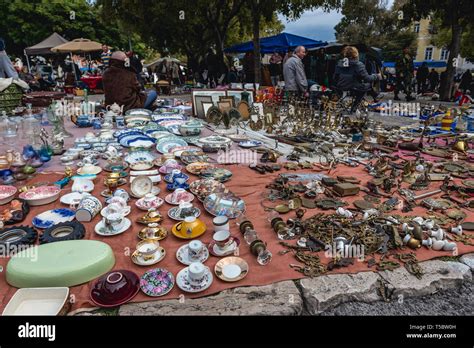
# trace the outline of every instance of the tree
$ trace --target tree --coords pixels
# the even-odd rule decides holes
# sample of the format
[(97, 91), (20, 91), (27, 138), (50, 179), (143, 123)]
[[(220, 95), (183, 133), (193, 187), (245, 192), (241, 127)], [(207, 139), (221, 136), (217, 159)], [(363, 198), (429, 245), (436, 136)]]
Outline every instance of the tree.
[(440, 99), (446, 101), (450, 100), (450, 92), (454, 83), (454, 75), (458, 60), (458, 56), (461, 51), (461, 43), (463, 35), (470, 26), (474, 15), (474, 1), (470, 0), (412, 0), (403, 6), (404, 17), (411, 21), (429, 17), (440, 19), (440, 29), (450, 29), (451, 35), (448, 46), (449, 50), (449, 55), (447, 69), (441, 80), (440, 93)]
[[(474, 61), (474, 25), (471, 23), (464, 29), (461, 38), (461, 47), (460, 52), (461, 56), (471, 61)], [(433, 36), (432, 40), (433, 44), (437, 47), (448, 47), (452, 36), (452, 32), (450, 28), (440, 28), (441, 18), (433, 18), (435, 28), (439, 28)]]
[(342, 43), (363, 43), (369, 46), (374, 46), (383, 48), (383, 53), (385, 60), (392, 61), (397, 57), (405, 46), (409, 46), (414, 47), (416, 41), (415, 36), (410, 27), (399, 19), (400, 15), (399, 11), (400, 5), (396, 2), (390, 10), (388, 7), (388, 2), (385, 0), (355, 0), (351, 1), (344, 1), (342, 8), (342, 13), (344, 16), (341, 20), (335, 27), (337, 40)]

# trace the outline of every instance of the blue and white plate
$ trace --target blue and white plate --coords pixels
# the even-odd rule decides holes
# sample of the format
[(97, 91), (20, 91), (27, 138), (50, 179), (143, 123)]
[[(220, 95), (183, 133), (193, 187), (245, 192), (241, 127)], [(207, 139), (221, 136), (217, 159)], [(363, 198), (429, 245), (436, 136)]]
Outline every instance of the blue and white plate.
[(182, 184), (172, 183), (168, 183), (167, 186), (167, 190), (169, 191), (173, 191), (177, 189), (181, 189), (188, 190), (189, 188), (189, 184), (187, 184), (186, 182)]
[(258, 141), (250, 140), (246, 141), (239, 142), (239, 146), (243, 148), (248, 148), (257, 147), (262, 145), (262, 142)]
[[(165, 176), (164, 179), (167, 183), (173, 183), (173, 175), (172, 173)], [(183, 173), (181, 173), (174, 176), (177, 177), (185, 179), (185, 181), (187, 181), (189, 180), (189, 176)]]
[(32, 223), (34, 227), (41, 229), (46, 229), (60, 223), (69, 222), (73, 221), (75, 217), (75, 213), (72, 209), (62, 208), (60, 209), (56, 209), (44, 212), (40, 214), (33, 218)]
[(125, 116), (133, 115), (134, 116), (139, 116), (143, 115), (146, 116), (150, 116), (152, 115), (152, 111), (147, 109), (138, 108), (136, 109), (132, 109), (128, 110), (125, 114)]
[(156, 142), (156, 140), (152, 138), (148, 137), (146, 138), (138, 138), (128, 142), (128, 146), (131, 147), (140, 147), (149, 148), (153, 146)]
[(145, 135), (142, 131), (135, 129), (123, 129), (125, 130), (120, 130), (114, 133), (114, 135), (117, 139), (118, 142), (120, 142), (120, 140), (127, 136), (134, 135), (140, 135), (144, 136)]
[(132, 152), (127, 156), (126, 156), (124, 160), (128, 163), (131, 164), (142, 161), (149, 162), (153, 162), (156, 158), (152, 153), (145, 151), (138, 151), (136, 152)]
[(173, 148), (180, 146), (188, 146), (187, 142), (179, 138), (164, 138), (159, 141), (156, 147), (157, 151), (163, 154), (169, 153)]

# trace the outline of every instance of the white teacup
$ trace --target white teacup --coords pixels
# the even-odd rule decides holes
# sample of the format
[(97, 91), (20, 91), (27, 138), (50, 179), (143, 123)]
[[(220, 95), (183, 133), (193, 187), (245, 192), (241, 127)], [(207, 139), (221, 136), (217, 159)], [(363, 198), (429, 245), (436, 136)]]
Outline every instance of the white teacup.
[(205, 267), (202, 263), (198, 262), (195, 262), (190, 265), (188, 269), (189, 282), (192, 284), (200, 284), (203, 282), (205, 274)]
[(171, 197), (172, 201), (175, 202), (180, 202), (184, 200), (187, 195), (187, 193), (185, 189), (176, 189), (173, 193)]
[(179, 215), (182, 217), (192, 216), (192, 210), (193, 206), (192, 203), (188, 202), (183, 202), (179, 204)]
[(120, 229), (122, 225), (124, 217), (122, 214), (116, 213), (114, 214), (108, 215), (108, 216), (104, 218), (105, 225), (110, 229), (114, 231), (116, 231)]
[(229, 231), (230, 228), (229, 223), (229, 219), (225, 216), (218, 216), (213, 219), (213, 223), (215, 232), (224, 231)]
[(107, 202), (109, 205), (114, 204), (118, 205), (123, 208), (121, 209), (126, 209), (128, 206), (127, 201), (123, 198), (119, 196), (114, 196), (107, 200)]
[(198, 240), (192, 240), (188, 245), (188, 256), (190, 260), (197, 260), (202, 254), (202, 253), (204, 246), (202, 242)]
[(131, 209), (129, 206), (128, 206), (124, 208), (120, 205), (117, 203), (111, 203), (113, 204), (109, 204), (106, 208), (102, 209), (101, 214), (104, 217), (106, 217), (113, 214), (120, 214), (124, 216), (126, 216), (130, 213)]
[(126, 190), (122, 189), (116, 189), (114, 193), (114, 197), (118, 197), (123, 198), (127, 203), (130, 198), (130, 196), (129, 194)]

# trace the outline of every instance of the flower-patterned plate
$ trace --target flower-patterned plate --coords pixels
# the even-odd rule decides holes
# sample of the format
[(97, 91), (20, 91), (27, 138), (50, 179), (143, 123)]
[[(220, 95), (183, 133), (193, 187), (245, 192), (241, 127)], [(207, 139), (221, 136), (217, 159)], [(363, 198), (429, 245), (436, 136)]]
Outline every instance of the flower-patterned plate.
[(154, 297), (158, 297), (163, 296), (170, 292), (174, 286), (175, 282), (175, 278), (171, 272), (165, 269), (160, 268), (156, 268), (148, 271), (141, 277), (140, 282), (140, 288), (146, 295)]

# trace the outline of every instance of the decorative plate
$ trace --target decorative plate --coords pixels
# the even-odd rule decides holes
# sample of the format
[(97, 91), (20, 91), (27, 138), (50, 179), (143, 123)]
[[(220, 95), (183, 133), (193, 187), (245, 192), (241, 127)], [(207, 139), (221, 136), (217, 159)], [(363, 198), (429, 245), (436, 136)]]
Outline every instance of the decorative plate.
[(13, 186), (9, 185), (0, 185), (0, 205), (3, 205), (8, 203), (12, 201), (14, 197), (17, 192), (17, 188)]
[(114, 133), (114, 137), (116, 137), (118, 142), (120, 143), (121, 140), (126, 137), (131, 136), (146, 136), (141, 130), (135, 129), (123, 129), (125, 130), (121, 130)]
[[(184, 221), (185, 217), (181, 216), (180, 213), (180, 207), (178, 206), (179, 207), (174, 207), (169, 210), (168, 212), (168, 216), (172, 219), (178, 221)], [(192, 207), (191, 209), (190, 207), (190, 216), (193, 216), (197, 218), (201, 215), (201, 213), (200, 209), (196, 207)]]
[(199, 143), (205, 145), (212, 145), (219, 146), (223, 147), (228, 146), (232, 143), (232, 140), (226, 137), (215, 135), (214, 135), (202, 138), (199, 139)]
[(149, 137), (139, 137), (141, 138), (136, 138), (127, 142), (129, 147), (138, 148), (150, 148), (156, 143), (156, 139)]
[(209, 158), (207, 154), (206, 154), (201, 150), (199, 151), (183, 151), (180, 155), (180, 160), (186, 165), (196, 162), (208, 162)]
[(212, 215), (216, 216), (220, 216), (224, 215), (231, 219), (235, 218), (246, 211), (245, 202), (231, 192), (226, 193), (212, 193), (204, 200), (203, 204), (206, 210)]
[(125, 114), (125, 116), (134, 115), (132, 116), (142, 115), (147, 116), (151, 116), (153, 112), (150, 110), (142, 108), (135, 108), (137, 109), (132, 109), (128, 110)]
[(148, 136), (153, 138), (157, 140), (158, 141), (164, 138), (171, 137), (175, 137), (174, 135), (170, 133), (166, 130), (165, 131), (155, 130), (151, 130), (153, 131), (148, 131), (147, 134)]
[(125, 157), (125, 161), (130, 164), (132, 164), (138, 162), (152, 162), (154, 161), (156, 157), (151, 152), (145, 151), (135, 151), (137, 152), (132, 152), (127, 156)]
[(58, 199), (61, 189), (56, 186), (41, 186), (29, 190), (20, 194), (18, 198), (23, 199), (31, 206), (35, 206), (48, 204), (53, 202)]
[(211, 179), (203, 179), (201, 180), (197, 180), (190, 184), (190, 190), (193, 194), (197, 196), (200, 201), (204, 201), (209, 194), (214, 193), (220, 193), (225, 191), (226, 189), (225, 185), (218, 181)]
[(149, 199), (145, 196), (146, 197), (142, 198), (135, 202), (136, 207), (137, 207), (142, 210), (147, 211), (151, 208), (155, 208), (156, 209), (160, 207), (164, 202), (162, 198), (158, 197), (153, 197)]
[(200, 175), (201, 173), (202, 172), (209, 169), (216, 168), (214, 165), (206, 162), (195, 162), (186, 166), (186, 170), (190, 173), (196, 175)]
[(178, 205), (181, 203), (188, 203), (193, 201), (194, 199), (194, 195), (188, 192), (183, 192), (185, 193), (183, 198), (179, 201), (174, 201), (173, 198), (174, 193), (171, 193), (165, 197), (165, 201), (169, 204), (174, 205)]
[(164, 154), (167, 153), (171, 153), (174, 148), (179, 147), (188, 146), (188, 144), (183, 140), (178, 138), (174, 138), (168, 139), (170, 138), (164, 138), (159, 141), (156, 147), (157, 151)]
[(131, 190), (132, 194), (136, 197), (143, 197), (147, 194), (152, 192), (153, 187), (153, 183), (151, 179), (149, 177), (145, 176), (138, 176), (140, 177), (136, 177), (136, 179), (131, 182)]
[(131, 165), (130, 166), (131, 171), (145, 171), (150, 169), (154, 166), (153, 162), (147, 161), (137, 161), (139, 162), (135, 162)]
[(232, 134), (226, 136), (235, 142), (242, 142), (250, 140), (249, 136), (244, 133), (240, 134)]
[(159, 268), (147, 271), (141, 278), (140, 281), (140, 288), (145, 294), (149, 296), (156, 297), (163, 296), (170, 292), (174, 286), (175, 282), (175, 278), (171, 272), (165, 269)]
[(46, 229), (58, 224), (66, 222), (71, 222), (75, 217), (75, 213), (72, 209), (62, 208), (60, 209), (56, 209), (47, 211), (40, 214), (33, 218), (32, 223), (36, 228), (42, 229)]
[(180, 271), (177, 276), (176, 282), (179, 288), (185, 292), (194, 293), (200, 292), (205, 290), (209, 288), (213, 281), (213, 277), (212, 273), (209, 268), (205, 266), (205, 272), (202, 283), (198, 284), (191, 284), (188, 279), (189, 279), (189, 268), (187, 267)]
[(239, 142), (239, 146), (243, 148), (251, 148), (261, 146), (263, 143), (259, 141), (249, 140), (247, 141), (243, 141)]
[(71, 192), (71, 193), (61, 196), (60, 201), (63, 204), (68, 205), (75, 204), (79, 203), (82, 199), (83, 198), (83, 194), (79, 192)]
[[(138, 176), (154, 176), (159, 175), (159, 171), (156, 169), (152, 170), (131, 170), (129, 174), (133, 177)], [(146, 162), (144, 163), (150, 164), (150, 162)], [(141, 162), (139, 163), (143, 163), (145, 162)]]
[[(114, 163), (107, 163), (104, 167), (103, 169), (108, 172), (115, 172), (119, 171), (122, 172), (127, 169), (129, 165), (125, 162), (116, 162)], [(123, 176), (127, 176), (126, 172)]]
[(202, 149), (196, 146), (180, 146), (172, 149), (172, 152), (175, 157), (180, 158), (183, 152), (201, 152), (202, 150)]
[(208, 168), (200, 172), (200, 176), (203, 178), (208, 178), (216, 180), (221, 182), (225, 182), (229, 180), (232, 176), (232, 172), (226, 169), (222, 168)]
[(248, 274), (249, 268), (247, 262), (243, 259), (239, 257), (235, 257), (231, 256), (222, 259), (217, 262), (215, 266), (214, 271), (217, 277), (224, 281), (229, 282), (233, 282), (238, 281), (244, 278)]
[(185, 265), (189, 266), (191, 263), (195, 262), (199, 262), (204, 263), (209, 257), (209, 250), (208, 250), (206, 245), (203, 245), (203, 249), (202, 253), (198, 259), (196, 260), (190, 260), (188, 255), (189, 249), (189, 244), (185, 244), (178, 249), (176, 255), (176, 259), (177, 257), (178, 261)]

